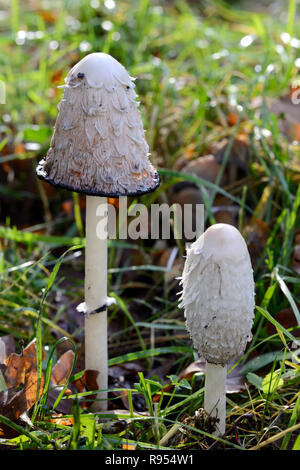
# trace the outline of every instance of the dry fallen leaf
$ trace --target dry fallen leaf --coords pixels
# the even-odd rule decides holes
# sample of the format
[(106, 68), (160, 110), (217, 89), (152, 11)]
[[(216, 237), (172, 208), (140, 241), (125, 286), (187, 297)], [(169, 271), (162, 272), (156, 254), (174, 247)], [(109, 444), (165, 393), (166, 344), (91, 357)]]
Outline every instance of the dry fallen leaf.
[[(231, 147), (227, 162), (226, 167), (224, 174), (224, 178), (226, 178), (226, 184), (231, 184), (246, 176), (248, 171), (250, 156), (250, 148), (249, 141), (248, 137), (244, 134), (239, 134), (234, 141)], [(224, 139), (219, 142), (213, 143), (212, 149), (215, 159), (217, 163), (221, 164), (226, 154), (229, 143), (229, 139)]]
[[(61, 355), (57, 362), (54, 366), (51, 373), (51, 377), (47, 401), (48, 408), (51, 408), (54, 404), (60, 393), (63, 387), (68, 379), (72, 369), (75, 355), (73, 350), (69, 349)], [(73, 400), (64, 398), (66, 399), (61, 400), (56, 408), (56, 411), (61, 412), (67, 414), (72, 412), (72, 408)], [(70, 383), (64, 393), (67, 396), (73, 393), (70, 389)]]
[[(16, 421), (22, 414), (29, 410), (35, 403), (38, 398), (40, 397), (43, 390), (44, 382), (43, 376), (39, 385), (37, 372), (32, 370), (25, 378), (25, 383), (22, 389), (18, 391), (8, 400), (0, 407), (0, 414), (6, 417), (12, 421)], [(37, 398), (38, 385), (39, 387), (39, 393)]]
[(67, 382), (66, 381), (69, 376), (73, 366), (75, 355), (73, 350), (67, 350), (59, 359), (55, 365), (52, 370), (51, 377), (51, 379), (55, 385), (63, 385)]
[[(37, 364), (36, 349), (36, 340), (34, 339), (23, 351), (21, 354), (11, 353), (8, 358), (5, 362), (6, 368), (5, 374), (5, 378), (8, 388), (14, 387), (25, 383), (26, 376), (32, 372), (36, 371)], [(42, 361), (45, 357), (45, 353), (43, 350), (43, 354)]]
[[(79, 393), (83, 393), (85, 391), (89, 391), (98, 390), (98, 386), (97, 379), (99, 372), (100, 371), (92, 370), (85, 370), (83, 374), (80, 378), (73, 382), (76, 388)], [(90, 406), (91, 401), (82, 401), (81, 404), (82, 408), (86, 408)], [(92, 400), (96, 398), (96, 395), (92, 394), (87, 397), (87, 400)]]
[[(215, 182), (220, 170), (221, 166), (214, 155), (207, 155), (201, 156), (191, 161), (181, 170), (183, 173), (192, 174), (202, 178), (213, 183)], [(225, 184), (224, 176), (221, 185)]]
[[(277, 313), (275, 317), (276, 321), (282, 325), (285, 329), (295, 328), (293, 331), (293, 335), (296, 337), (300, 337), (300, 329), (295, 327), (299, 326), (298, 325), (295, 315), (292, 309), (293, 308), (286, 308)], [(266, 329), (269, 335), (272, 335), (277, 333), (276, 327), (271, 323), (267, 321), (266, 328)], [(300, 311), (300, 304), (296, 305)]]
[[(11, 353), (5, 362), (4, 377), (7, 385), (7, 389), (0, 393), (0, 414), (15, 422), (24, 413), (32, 407), (43, 391), (44, 381), (43, 374), (39, 381), (37, 370), (36, 345), (36, 340), (33, 340), (22, 352), (21, 354)], [(0, 435), (6, 435), (7, 428), (0, 425)]]

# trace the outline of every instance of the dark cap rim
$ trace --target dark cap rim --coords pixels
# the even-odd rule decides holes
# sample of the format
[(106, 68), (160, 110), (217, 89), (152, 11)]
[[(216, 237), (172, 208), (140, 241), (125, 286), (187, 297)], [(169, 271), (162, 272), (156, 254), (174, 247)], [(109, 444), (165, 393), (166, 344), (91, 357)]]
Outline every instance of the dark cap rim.
[(125, 196), (132, 197), (130, 196), (142, 195), (150, 193), (155, 191), (159, 187), (160, 183), (160, 176), (156, 171), (154, 179), (155, 185), (152, 187), (146, 190), (137, 191), (133, 192), (115, 193), (109, 193), (102, 191), (95, 191), (88, 189), (84, 189), (67, 185), (63, 183), (58, 183), (49, 177), (45, 171), (44, 166), (45, 158), (38, 163), (36, 170), (36, 174), (39, 179), (45, 181), (55, 187), (90, 196), (98, 196), (114, 198)]

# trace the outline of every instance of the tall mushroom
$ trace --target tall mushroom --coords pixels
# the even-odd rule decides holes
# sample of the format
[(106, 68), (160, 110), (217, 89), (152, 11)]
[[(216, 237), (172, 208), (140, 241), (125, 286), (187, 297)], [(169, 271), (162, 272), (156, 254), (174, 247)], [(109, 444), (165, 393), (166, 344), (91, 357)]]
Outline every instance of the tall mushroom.
[[(107, 312), (107, 197), (116, 197), (141, 195), (155, 190), (159, 184), (159, 176), (149, 160), (149, 148), (144, 135), (144, 131), (132, 78), (121, 64), (110, 55), (103, 53), (93, 53), (86, 56), (70, 70), (65, 80), (63, 97), (58, 106), (59, 111), (49, 149), (45, 158), (39, 162), (36, 171), (38, 177), (50, 183), (54, 186), (86, 194), (85, 302), (81, 308), (85, 315), (85, 367), (99, 372), (97, 381), (99, 389), (104, 391), (97, 396), (101, 399), (93, 407), (102, 410), (107, 408)], [(95, 212), (102, 217), (100, 225)], [(102, 229), (101, 234), (97, 228), (101, 225)]]
[(221, 435), (225, 433), (226, 403), (226, 386), (227, 364), (244, 352), (247, 343), (251, 338), (251, 330), (254, 314), (254, 284), (253, 273), (249, 253), (244, 239), (238, 230), (230, 224), (215, 224), (207, 229), (191, 246), (188, 251), (181, 282), (183, 287), (180, 306), (185, 309), (186, 324), (195, 348), (207, 361), (206, 368), (204, 403), (204, 409), (208, 414), (216, 419), (216, 429), (214, 434)]

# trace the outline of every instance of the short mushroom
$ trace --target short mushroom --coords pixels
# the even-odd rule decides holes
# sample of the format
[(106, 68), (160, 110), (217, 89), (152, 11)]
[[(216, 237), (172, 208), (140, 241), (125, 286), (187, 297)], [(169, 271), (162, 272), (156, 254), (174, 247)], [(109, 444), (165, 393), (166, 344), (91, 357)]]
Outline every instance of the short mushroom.
[[(58, 107), (59, 111), (49, 149), (45, 158), (39, 162), (36, 172), (38, 177), (57, 187), (63, 188), (86, 195), (85, 302), (78, 308), (85, 313), (85, 368), (99, 371), (97, 382), (99, 389), (104, 391), (98, 395), (99, 401), (93, 406), (99, 409), (106, 409), (107, 387), (107, 207), (107, 197), (119, 197), (145, 194), (156, 189), (159, 184), (159, 176), (149, 159), (149, 148), (144, 135), (144, 131), (132, 78), (121, 64), (110, 55), (103, 53), (93, 53), (86, 56), (72, 68), (65, 79), (64, 94)], [(101, 215), (102, 231), (99, 235), (99, 221), (95, 215)]]
[(226, 405), (226, 386), (227, 364), (244, 352), (247, 343), (251, 338), (251, 330), (254, 314), (254, 285), (253, 272), (249, 254), (245, 240), (240, 233), (234, 226), (227, 224), (215, 224), (207, 229), (191, 246), (188, 251), (181, 281), (183, 287), (180, 306), (185, 310), (186, 325), (192, 339), (194, 346), (198, 353), (207, 360), (206, 369), (204, 403), (204, 409), (208, 415), (216, 419), (216, 426), (215, 435), (222, 435), (225, 431)]

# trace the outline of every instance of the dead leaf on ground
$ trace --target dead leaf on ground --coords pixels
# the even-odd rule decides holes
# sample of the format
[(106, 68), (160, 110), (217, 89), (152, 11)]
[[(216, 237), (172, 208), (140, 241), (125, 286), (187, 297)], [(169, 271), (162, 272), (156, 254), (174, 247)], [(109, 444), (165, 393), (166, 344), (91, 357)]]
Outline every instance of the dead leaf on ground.
[[(292, 309), (293, 308), (286, 308), (277, 313), (275, 317), (276, 321), (282, 325), (285, 329), (295, 328), (293, 331), (293, 335), (296, 337), (300, 337), (300, 329), (296, 327), (299, 325), (298, 324), (294, 313)], [(276, 327), (271, 323), (267, 321), (266, 328), (266, 329), (269, 335), (272, 335), (277, 333)], [(300, 304), (296, 305), (300, 311)]]
[[(22, 352), (21, 354), (11, 353), (5, 362), (6, 368), (4, 376), (5, 376), (6, 383), (8, 388), (18, 386), (25, 383), (26, 376), (32, 372), (36, 371), (37, 364), (36, 349), (36, 340), (34, 339)], [(45, 353), (43, 350), (42, 355), (42, 361), (45, 357)]]
[[(201, 156), (189, 162), (185, 166), (181, 171), (184, 173), (195, 175), (213, 183), (215, 182), (218, 175), (220, 171), (221, 166), (214, 155), (209, 154), (207, 155)], [(226, 183), (224, 175), (222, 179), (221, 186)]]
[[(224, 174), (224, 177), (226, 177), (226, 184), (231, 184), (237, 181), (246, 175), (248, 171), (250, 156), (250, 148), (249, 141), (248, 137), (244, 134), (240, 134), (234, 140), (230, 150)], [(219, 142), (213, 144), (212, 150), (217, 163), (221, 164), (226, 154), (229, 143), (229, 139), (224, 139)]]
[[(99, 389), (97, 381), (97, 376), (98, 378), (99, 371), (93, 370), (85, 370), (83, 374), (80, 378), (73, 382), (74, 385), (79, 393), (82, 393), (86, 391), (90, 391), (97, 390)], [(96, 398), (96, 394), (93, 394), (88, 396), (86, 401), (82, 401), (81, 404), (82, 408), (86, 409), (90, 406), (91, 402), (89, 401), (88, 400), (92, 400)]]
[(181, 171), (187, 163), (193, 159), (195, 155), (195, 145), (194, 143), (190, 143), (185, 150), (183, 155), (179, 156), (174, 163), (173, 168), (174, 170)]
[(43, 376), (38, 384), (38, 376), (36, 371), (31, 371), (25, 378), (25, 382), (24, 386), (21, 390), (16, 392), (6, 403), (0, 406), (0, 414), (6, 417), (12, 421), (15, 421), (20, 418), (21, 415), (29, 410), (36, 403), (37, 397), (37, 390), (39, 384), (39, 392), (38, 397), (39, 399), (43, 391), (44, 381)]
[(74, 351), (72, 350), (67, 350), (59, 359), (52, 369), (51, 378), (55, 385), (64, 385), (71, 372), (73, 366), (75, 355)]
[[(54, 366), (52, 370), (47, 401), (47, 407), (51, 409), (62, 390), (67, 381), (72, 369), (75, 356), (74, 350), (68, 350), (63, 354), (61, 355), (57, 362)], [(61, 400), (56, 408), (55, 407), (56, 411), (61, 412), (67, 414), (72, 412), (72, 408), (73, 400), (65, 398), (64, 400)], [(70, 385), (69, 384), (65, 391), (65, 396), (72, 394), (73, 390), (70, 389)]]
[[(15, 422), (21, 415), (29, 410), (35, 404), (36, 400), (40, 397), (43, 390), (44, 382), (43, 374), (39, 381), (37, 371), (36, 348), (36, 340), (33, 340), (19, 355), (15, 353), (10, 354), (5, 364), (4, 377), (7, 385), (7, 389), (0, 393), (0, 414)], [(5, 436), (6, 428), (0, 425), (0, 434)]]
[[(58, 404), (55, 408), (55, 411), (58, 412), (66, 414), (70, 414), (72, 413), (72, 409), (73, 401), (72, 399), (65, 398), (68, 395), (72, 394), (72, 391), (68, 388), (64, 391), (64, 399), (60, 400)], [(55, 403), (57, 399), (63, 388), (62, 386), (55, 386), (52, 381), (51, 383), (50, 381), (48, 396), (47, 397), (47, 405), (48, 409), (51, 409)]]

